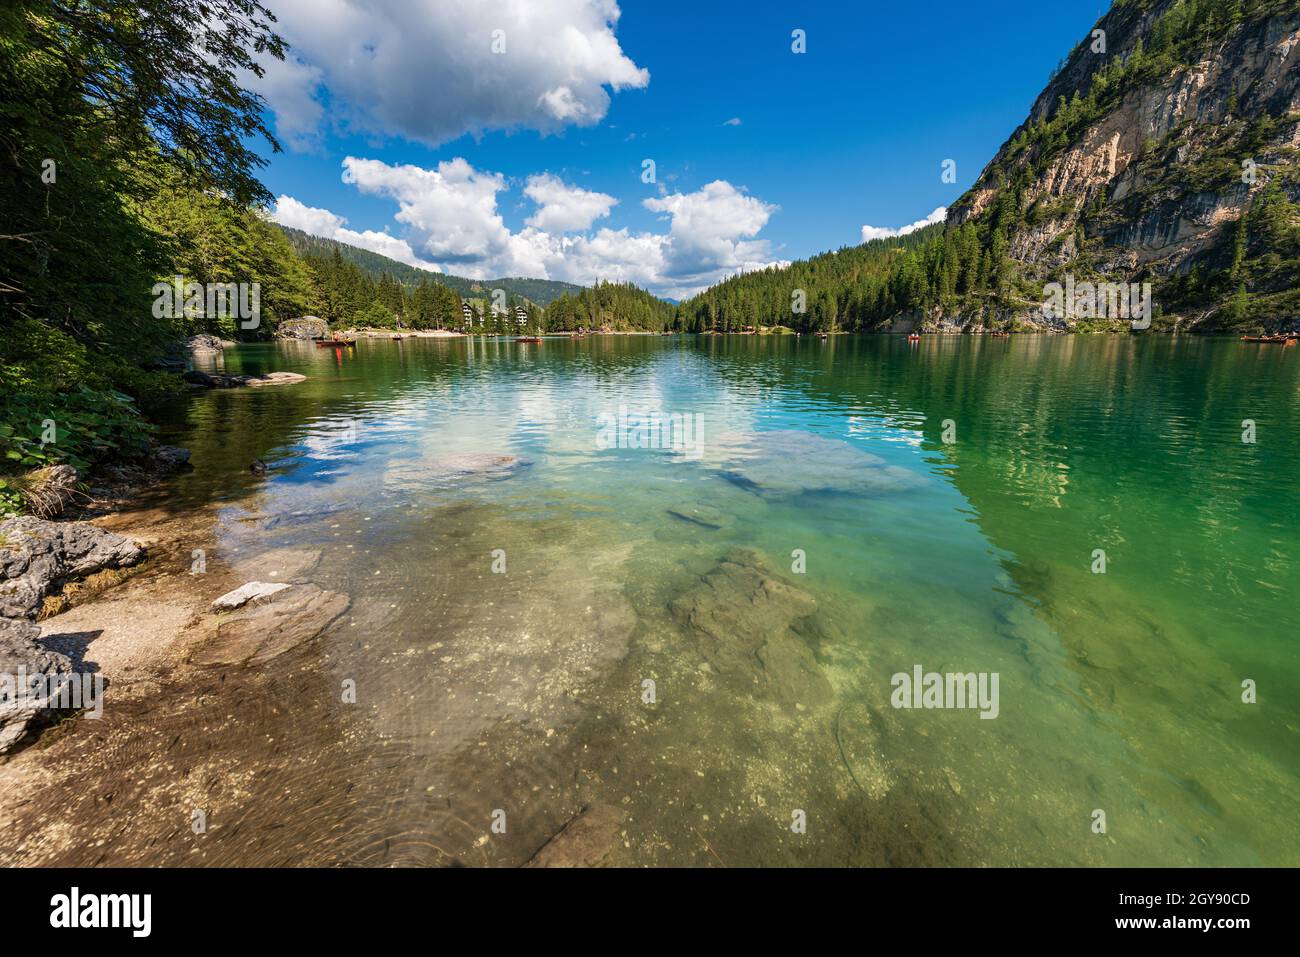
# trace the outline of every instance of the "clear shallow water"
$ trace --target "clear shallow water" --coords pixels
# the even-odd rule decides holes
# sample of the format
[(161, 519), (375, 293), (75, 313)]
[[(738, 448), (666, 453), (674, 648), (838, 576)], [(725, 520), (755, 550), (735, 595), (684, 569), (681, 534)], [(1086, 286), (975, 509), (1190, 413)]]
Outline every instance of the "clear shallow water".
[[(320, 680), (311, 720), (278, 722), (274, 755), (293, 764), (240, 791), (232, 814), (288, 830), (273, 846), (229, 844), (225, 863), (521, 863), (585, 806), (617, 808), (612, 862), (670, 864), (1300, 864), (1300, 666), (1294, 586), (1300, 542), (1300, 352), (1227, 340), (1076, 337), (785, 340), (781, 339), (609, 337), (539, 344), (450, 340), (370, 341), (342, 353), (297, 343), (242, 347), (224, 358), (227, 372), (303, 371), (302, 385), (198, 394), (177, 409), (167, 439), (192, 448), (195, 472), (176, 482), (174, 506), (222, 501), (218, 557), (242, 561), (308, 555), (297, 576), (352, 596), (352, 611), (292, 665)], [(982, 721), (973, 710), (898, 710), (889, 706), (892, 674), (924, 670), (999, 673), (999, 717)], [(624, 407), (701, 416), (701, 456), (597, 447), (601, 415)], [(273, 758), (252, 737), (225, 756), (252, 768)], [(358, 706), (330, 705), (343, 678), (358, 681)], [(496, 455), (521, 457), (518, 467), (473, 471)], [(507, 835), (488, 834), (493, 810), (507, 810)], [(1258, 704), (1241, 703), (1242, 680), (1258, 682)], [(790, 832), (793, 810), (807, 812), (807, 834)], [(1092, 574), (1094, 549), (1107, 551), (1107, 573)], [(1257, 442), (1242, 443), (1242, 420), (1256, 421)], [(1106, 834), (1092, 832), (1095, 810), (1106, 811)], [(247, 472), (256, 457), (272, 466), (266, 477)], [(646, 678), (655, 681), (656, 703), (642, 701)]]

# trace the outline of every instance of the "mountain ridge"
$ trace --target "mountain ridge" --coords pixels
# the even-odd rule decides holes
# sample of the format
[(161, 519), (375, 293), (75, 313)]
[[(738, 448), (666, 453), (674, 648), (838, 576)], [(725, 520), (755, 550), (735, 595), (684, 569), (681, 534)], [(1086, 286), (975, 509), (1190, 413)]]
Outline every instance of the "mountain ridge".
[(729, 328), (781, 320), (805, 331), (1042, 329), (1077, 331), (1128, 329), (1127, 319), (1088, 314), (1078, 319), (1049, 316), (1043, 308), (1048, 286), (1074, 279), (1081, 289), (1099, 284), (1151, 283), (1155, 329), (1213, 331), (1300, 329), (1300, 6), (1292, 0), (1118, 0), (1076, 45), (969, 190), (951, 205), (945, 223), (907, 237), (924, 239), (896, 252), (864, 244), (793, 263), (785, 283), (761, 272), (728, 279), (683, 304), (683, 321), (689, 328)]
[(476, 280), (412, 266), (375, 252), (330, 238), (314, 236), (296, 228), (277, 224), (299, 255), (327, 255), (337, 248), (344, 259), (355, 264), (376, 280), (385, 272), (406, 286), (414, 286), (425, 280), (432, 280), (450, 288), (466, 299), (487, 299), (495, 288), (504, 290), (507, 297), (519, 297), (544, 307), (562, 295), (576, 295), (587, 287), (562, 281), (524, 277), (504, 277), (487, 280)]

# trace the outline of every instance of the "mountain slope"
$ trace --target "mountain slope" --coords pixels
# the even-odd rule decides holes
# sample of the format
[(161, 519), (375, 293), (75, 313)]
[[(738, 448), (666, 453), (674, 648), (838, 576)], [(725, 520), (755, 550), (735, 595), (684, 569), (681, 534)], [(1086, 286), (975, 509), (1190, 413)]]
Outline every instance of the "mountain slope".
[[(1018, 268), (1017, 292), (1033, 298), (1044, 283), (1072, 274), (1082, 281), (1151, 281), (1154, 298), (1171, 322), (1213, 328), (1283, 324), (1295, 315), (1300, 242), (1300, 174), (1300, 6), (1291, 0), (1130, 0), (1116, 3), (1093, 29), (1105, 32), (1105, 53), (1096, 51), (1095, 32), (1079, 44), (1032, 107), (1029, 118), (1002, 147), (971, 190), (949, 210), (949, 229), (970, 222), (990, 227)], [(981, 312), (967, 308), (952, 313), (959, 320)]]
[(1300, 22), (1297, 0), (1118, 0), (1075, 49), (971, 189), (950, 208), (946, 223), (908, 236), (909, 242), (870, 243), (793, 264), (788, 270), (732, 277), (682, 305), (683, 323), (692, 328), (728, 328), (784, 321), (804, 331), (833, 327), (854, 330), (993, 328), (1128, 329), (1127, 319), (1083, 316), (1045, 317), (1043, 309), (1050, 283), (1150, 283), (1154, 328), (1212, 331), (1300, 328)]
[(552, 280), (513, 277), (489, 280), (474, 280), (413, 267), (377, 253), (330, 239), (310, 235), (296, 228), (280, 226), (299, 255), (328, 256), (337, 248), (344, 259), (355, 264), (376, 280), (385, 272), (407, 287), (414, 287), (426, 280), (433, 280), (449, 287), (465, 299), (485, 299), (496, 289), (503, 289), (508, 297), (519, 297), (544, 307), (563, 294), (578, 294), (584, 287), (570, 283)]

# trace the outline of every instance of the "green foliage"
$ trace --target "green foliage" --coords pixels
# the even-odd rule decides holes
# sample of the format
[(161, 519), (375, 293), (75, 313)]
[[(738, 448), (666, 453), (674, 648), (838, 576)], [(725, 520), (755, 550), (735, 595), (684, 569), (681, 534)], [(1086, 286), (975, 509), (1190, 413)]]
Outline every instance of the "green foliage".
[(102, 371), (81, 343), (37, 320), (25, 319), (13, 324), (0, 342), (0, 472), (12, 472), (65, 462), (82, 469), (107, 458), (136, 455), (146, 450), (152, 429), (139, 413), (132, 398), (112, 387), (112, 370)]
[(361, 320), (363, 326), (373, 328), (382, 328), (387, 329), (396, 328), (396, 317), (392, 310), (381, 302), (374, 302), (362, 313)]
[(159, 164), (154, 173), (152, 191), (140, 205), (143, 220), (166, 242), (171, 253), (169, 273), (160, 279), (167, 281), (179, 275), (184, 282), (254, 284), (260, 287), (260, 324), (248, 330), (234, 315), (184, 315), (178, 322), (183, 334), (209, 333), (228, 339), (269, 337), (281, 321), (302, 316), (308, 311), (313, 295), (312, 274), (295, 252), (287, 237), (259, 209), (236, 205), (214, 195), (188, 188), (174, 171)]
[[(240, 73), (264, 74), (258, 57), (284, 59), (284, 43), (272, 30), (273, 14), (255, 0), (7, 0), (0, 22), (7, 65), (20, 65), (18, 79), (23, 82), (7, 109), (65, 110), (73, 100), (86, 104), (86, 111), (72, 111), (81, 122), (89, 116), (97, 136), (113, 150), (133, 154), (160, 151), (165, 161), (199, 189), (218, 191), (241, 205), (272, 199), (254, 173), (267, 162), (250, 148), (249, 140), (260, 136), (278, 151), (278, 145), (263, 122), (263, 100), (240, 85)], [(55, 81), (41, 90), (27, 84), (38, 76)]]
[[(148, 211), (165, 179), (192, 196), (210, 196), (239, 210), (268, 197), (253, 174), (263, 162), (248, 146), (249, 136), (265, 133), (261, 100), (239, 87), (241, 71), (259, 72), (253, 55), (283, 55), (266, 10), (253, 0), (9, 0), (0, 9), (0, 309), (0, 474), (60, 461), (85, 466), (142, 452), (150, 432), (135, 405), (175, 390), (176, 380), (144, 369), (188, 329), (173, 319), (153, 315), (151, 287), (186, 255), (185, 237), (160, 230)], [(56, 441), (44, 443), (47, 419), (54, 423)]]
[[(800, 332), (871, 330), (902, 312), (955, 301), (960, 297), (978, 301), (995, 296), (1000, 278), (1010, 275), (1010, 268), (985, 247), (981, 228), (969, 223), (960, 227), (929, 226), (906, 237), (878, 240), (797, 262), (783, 269), (773, 268), (732, 277), (680, 305), (681, 325), (690, 331), (740, 332), (746, 328), (780, 323)], [(999, 255), (1005, 257), (1005, 239), (999, 239)]]
[(583, 328), (616, 330), (665, 331), (674, 324), (675, 310), (672, 305), (629, 283), (602, 282), (589, 289), (585, 289), (575, 296), (563, 295), (555, 300), (547, 307), (545, 321), (549, 331), (571, 331)]
[(461, 299), (454, 291), (424, 275), (416, 286), (409, 287), (387, 272), (380, 273), (377, 279), (360, 266), (344, 256), (340, 244), (336, 244), (323, 254), (308, 253), (304, 261), (310, 279), (308, 299), (310, 310), (337, 329), (371, 326), (380, 328), (439, 329), (459, 329), (462, 324)]

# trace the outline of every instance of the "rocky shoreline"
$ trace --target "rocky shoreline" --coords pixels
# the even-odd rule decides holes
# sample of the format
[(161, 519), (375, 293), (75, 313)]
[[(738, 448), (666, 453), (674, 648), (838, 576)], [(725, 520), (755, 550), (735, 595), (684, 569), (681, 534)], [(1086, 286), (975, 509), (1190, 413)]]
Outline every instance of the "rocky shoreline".
[[(193, 646), (212, 643), (204, 663), (263, 661), (316, 636), (347, 608), (349, 600), (306, 582), (245, 582), (233, 592), (232, 569), (194, 572), (193, 555), (206, 555), (213, 545), (214, 514), (205, 508), (175, 516), (149, 505), (163, 479), (189, 468), (189, 450), (159, 445), (138, 462), (102, 468), (83, 482), (76, 469), (63, 464), (34, 472), (30, 500), (40, 513), (0, 521), (0, 757), (37, 740), (43, 729), (77, 714), (89, 703), (56, 699), (61, 684), (94, 674), (114, 682), (114, 694), (121, 692), (120, 675), (103, 675), (116, 655), (101, 653), (100, 640), (108, 635), (132, 670), (144, 662), (157, 673), (188, 659)], [(216, 588), (228, 592), (213, 601)], [(93, 649), (96, 662), (85, 660)]]

